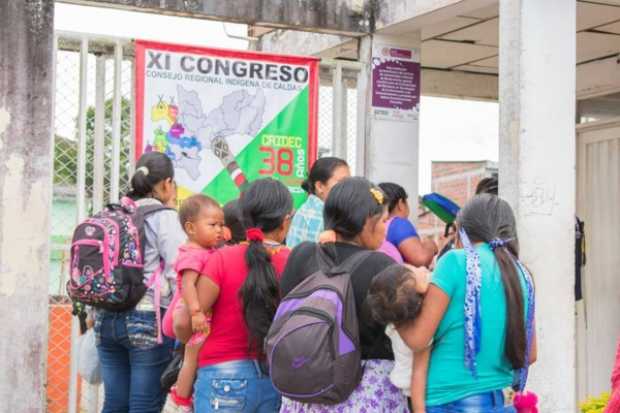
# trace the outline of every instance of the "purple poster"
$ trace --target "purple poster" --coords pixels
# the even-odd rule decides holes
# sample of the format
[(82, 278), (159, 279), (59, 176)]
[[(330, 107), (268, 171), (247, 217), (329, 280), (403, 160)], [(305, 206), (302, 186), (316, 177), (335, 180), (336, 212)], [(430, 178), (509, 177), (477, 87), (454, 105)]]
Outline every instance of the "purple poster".
[(420, 90), (420, 72), (419, 53), (413, 49), (394, 48), (385, 46), (379, 46), (373, 51), (372, 68), (372, 101), (373, 111), (375, 118), (400, 121), (417, 121), (419, 112)]

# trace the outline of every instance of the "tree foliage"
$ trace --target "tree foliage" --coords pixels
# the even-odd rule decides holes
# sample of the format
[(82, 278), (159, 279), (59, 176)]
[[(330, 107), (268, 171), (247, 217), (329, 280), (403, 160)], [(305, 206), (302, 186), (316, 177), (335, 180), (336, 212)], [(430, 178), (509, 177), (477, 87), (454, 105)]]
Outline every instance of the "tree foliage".
[[(79, 126), (79, 119), (75, 119), (76, 135), (72, 138), (56, 135), (54, 143), (54, 185), (73, 187), (77, 186), (78, 152)], [(128, 99), (122, 98), (121, 103), (121, 141), (120, 164), (120, 177), (121, 189), (128, 184), (131, 160), (129, 147), (131, 140), (130, 126), (131, 106)], [(95, 106), (88, 106), (86, 113), (86, 192), (88, 198), (92, 198), (94, 171), (94, 142), (95, 120)], [(109, 199), (112, 162), (112, 99), (108, 99), (105, 103), (104, 141), (104, 200)]]

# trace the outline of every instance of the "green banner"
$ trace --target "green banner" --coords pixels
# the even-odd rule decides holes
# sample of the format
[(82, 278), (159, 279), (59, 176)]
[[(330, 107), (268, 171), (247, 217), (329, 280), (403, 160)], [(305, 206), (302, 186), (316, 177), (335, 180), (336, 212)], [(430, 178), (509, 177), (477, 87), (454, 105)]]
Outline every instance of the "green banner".
[(296, 207), (304, 203), (305, 195), (300, 186), (316, 157), (318, 65), (317, 59), (291, 56), (282, 56), (243, 51), (234, 51), (138, 41), (136, 45), (136, 155), (151, 151), (159, 151), (167, 154), (173, 161), (180, 201), (194, 193), (202, 192), (214, 198), (222, 204), (234, 199), (254, 180), (269, 177), (279, 180), (287, 186), (293, 195)]

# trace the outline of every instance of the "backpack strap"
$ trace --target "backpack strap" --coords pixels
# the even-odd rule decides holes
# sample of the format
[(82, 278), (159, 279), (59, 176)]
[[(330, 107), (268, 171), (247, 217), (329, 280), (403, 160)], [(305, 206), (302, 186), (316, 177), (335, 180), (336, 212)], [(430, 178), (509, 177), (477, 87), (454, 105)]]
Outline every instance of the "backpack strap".
[(139, 206), (135, 209), (132, 214), (132, 219), (138, 231), (139, 236), (140, 240), (140, 244), (142, 257), (144, 257), (145, 251), (145, 238), (146, 238), (145, 234), (146, 218), (151, 215), (157, 212), (164, 210), (172, 210), (172, 208), (167, 207), (162, 204), (154, 204), (150, 205)]
[(346, 273), (352, 274), (374, 251), (370, 250), (364, 250), (355, 253), (351, 256), (347, 258), (344, 262), (332, 269), (330, 276), (331, 275), (338, 275)]
[[(166, 264), (163, 259), (160, 259), (160, 266), (153, 272), (146, 285), (148, 289), (153, 287), (154, 295), (154, 305), (156, 314), (157, 332), (157, 340), (158, 344), (163, 344), (161, 312), (161, 276), (165, 269)], [(146, 218), (150, 215), (163, 210), (172, 209), (163, 205), (163, 204), (158, 203), (150, 205), (137, 206), (132, 215), (134, 223), (138, 229), (141, 243), (142, 255), (144, 258), (145, 240), (145, 228)]]
[(356, 252), (341, 263), (340, 264), (336, 264), (332, 255), (327, 251), (325, 246), (317, 245), (317, 260), (319, 264), (319, 268), (328, 276), (330, 277), (347, 273), (351, 274), (360, 265), (375, 251), (365, 250)]
[(160, 277), (164, 270), (165, 266), (165, 262), (162, 260), (160, 260), (160, 265), (153, 273), (147, 282), (146, 287), (149, 288), (154, 287), (154, 304), (156, 315), (157, 328), (158, 334), (157, 339), (158, 345), (163, 343), (162, 331), (161, 308), (161, 277)]
[(152, 205), (146, 205), (137, 207), (133, 215), (134, 222), (139, 228), (143, 228), (145, 223), (146, 218), (150, 215), (163, 210), (172, 210), (172, 208), (167, 207), (162, 204), (154, 204)]

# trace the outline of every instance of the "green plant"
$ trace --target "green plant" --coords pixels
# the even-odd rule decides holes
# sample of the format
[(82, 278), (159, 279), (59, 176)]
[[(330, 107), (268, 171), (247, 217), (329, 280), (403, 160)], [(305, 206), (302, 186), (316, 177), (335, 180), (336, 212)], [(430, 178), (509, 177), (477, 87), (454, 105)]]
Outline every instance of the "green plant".
[(603, 413), (606, 406), (610, 398), (610, 393), (604, 391), (600, 396), (596, 397), (590, 397), (584, 401), (580, 403), (580, 413)]

